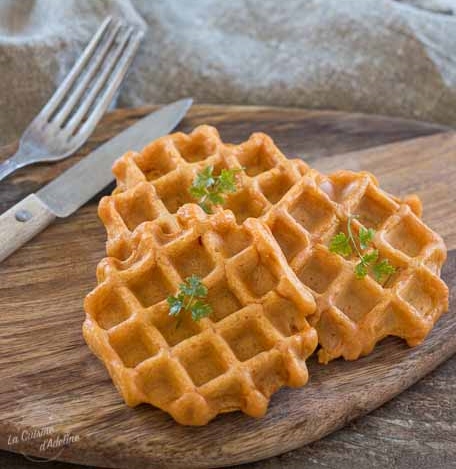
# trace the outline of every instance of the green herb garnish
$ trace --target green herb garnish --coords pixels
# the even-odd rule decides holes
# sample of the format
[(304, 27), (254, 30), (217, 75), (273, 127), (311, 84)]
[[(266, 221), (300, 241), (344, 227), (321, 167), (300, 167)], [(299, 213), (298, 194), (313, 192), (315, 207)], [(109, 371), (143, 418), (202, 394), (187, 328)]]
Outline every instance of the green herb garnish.
[(339, 254), (344, 257), (349, 257), (352, 253), (352, 249), (349, 238), (341, 231), (340, 233), (334, 236), (331, 241), (329, 249), (332, 252)]
[(376, 233), (374, 229), (370, 228), (360, 227), (358, 238), (356, 241), (351, 228), (352, 219), (357, 216), (349, 215), (347, 223), (347, 229), (348, 237), (345, 233), (341, 232), (334, 236), (330, 243), (329, 250), (340, 255), (345, 258), (350, 256), (354, 251), (360, 260), (355, 267), (355, 275), (359, 280), (368, 274), (369, 268), (371, 268), (376, 280), (380, 282), (382, 278), (389, 276), (394, 273), (396, 269), (386, 259), (378, 262), (379, 253), (377, 249), (372, 249), (367, 252), (362, 252), (369, 249)]
[(389, 276), (395, 273), (395, 267), (391, 265), (388, 261), (389, 260), (383, 260), (373, 266), (372, 269), (376, 278), (379, 279), (383, 278), (385, 276)]
[(220, 175), (216, 176), (213, 174), (214, 168), (213, 166), (207, 166), (195, 177), (189, 190), (191, 195), (198, 200), (198, 203), (203, 210), (207, 213), (212, 213), (211, 206), (214, 205), (222, 205), (225, 201), (224, 194), (229, 193), (233, 193), (237, 191), (236, 182), (236, 174), (243, 169), (241, 168), (227, 169), (221, 169)]
[(359, 240), (360, 248), (364, 250), (368, 248), (370, 244), (373, 240), (375, 235), (375, 231), (371, 228), (367, 229), (363, 227), (361, 227), (359, 233)]
[(169, 311), (169, 315), (176, 317), (179, 316), (179, 325), (181, 318), (180, 313), (185, 311), (191, 313), (192, 320), (197, 321), (211, 314), (213, 310), (211, 306), (203, 301), (202, 300), (207, 296), (208, 290), (199, 277), (195, 275), (186, 278), (184, 283), (179, 285), (179, 293), (175, 296), (170, 296), (166, 299), (170, 307)]

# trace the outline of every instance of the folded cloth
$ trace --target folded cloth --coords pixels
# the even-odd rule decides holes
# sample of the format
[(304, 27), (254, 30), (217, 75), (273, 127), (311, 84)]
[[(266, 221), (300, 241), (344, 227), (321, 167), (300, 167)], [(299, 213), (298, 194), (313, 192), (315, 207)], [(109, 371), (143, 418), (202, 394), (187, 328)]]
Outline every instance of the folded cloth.
[(275, 105), (334, 109), (386, 114), (445, 123), (456, 123), (456, 0), (408, 0), (408, 3), (389, 0), (290, 0), (284, 3), (273, 0), (232, 0), (226, 3), (215, 0), (169, 0), (162, 2), (143, 0), (20, 0), (0, 0), (0, 135), (0, 144), (16, 138), (47, 100), (68, 71), (103, 18), (108, 15), (118, 16), (141, 27), (148, 27), (145, 39), (117, 101), (118, 106), (134, 106), (149, 102), (167, 102), (189, 94), (200, 102)]

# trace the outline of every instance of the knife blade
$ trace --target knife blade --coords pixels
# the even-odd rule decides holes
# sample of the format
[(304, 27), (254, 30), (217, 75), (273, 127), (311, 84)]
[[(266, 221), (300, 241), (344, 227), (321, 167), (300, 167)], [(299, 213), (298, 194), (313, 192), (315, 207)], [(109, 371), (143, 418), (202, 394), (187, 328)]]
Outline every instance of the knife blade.
[(192, 104), (192, 99), (183, 99), (166, 106), (150, 114), (102, 145), (34, 194), (31, 194), (0, 216), (0, 262), (50, 224), (57, 217), (68, 217), (114, 180), (111, 168), (115, 160), (128, 150), (140, 150), (153, 140), (169, 133), (183, 118)]
[(192, 103), (192, 99), (184, 99), (164, 107), (157, 111), (150, 114), (115, 137), (99, 147), (86, 157), (37, 192), (37, 197), (50, 208), (57, 217), (65, 217), (71, 214), (104, 188), (114, 179), (111, 168), (115, 160), (128, 150), (140, 150), (153, 140), (167, 134), (180, 122)]

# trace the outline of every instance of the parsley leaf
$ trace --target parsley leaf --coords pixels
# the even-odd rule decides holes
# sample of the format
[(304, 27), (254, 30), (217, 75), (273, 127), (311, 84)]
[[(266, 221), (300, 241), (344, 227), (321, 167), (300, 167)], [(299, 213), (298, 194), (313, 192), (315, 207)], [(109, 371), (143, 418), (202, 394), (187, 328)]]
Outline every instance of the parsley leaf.
[(198, 300), (193, 303), (191, 310), (192, 318), (195, 321), (199, 321), (200, 319), (209, 315), (212, 313), (212, 309), (210, 305), (204, 303), (200, 300)]
[(214, 166), (207, 166), (200, 172), (197, 175), (193, 181), (189, 191), (192, 196), (197, 199), (200, 206), (207, 213), (211, 213), (211, 205), (223, 205), (225, 202), (224, 194), (229, 193), (233, 193), (237, 191), (236, 182), (236, 174), (244, 168), (222, 169), (218, 177), (213, 174), (214, 170)]
[(239, 169), (233, 170), (222, 169), (220, 175), (218, 179), (219, 186), (222, 192), (229, 192), (231, 193), (236, 192), (236, 183), (235, 176)]
[(355, 274), (356, 278), (360, 279), (366, 276), (368, 272), (367, 267), (367, 265), (361, 261), (355, 266)]
[[(194, 321), (198, 321), (202, 318), (211, 314), (213, 310), (210, 305), (202, 301), (207, 295), (208, 291), (207, 287), (202, 282), (198, 276), (194, 275), (186, 278), (184, 283), (179, 285), (179, 293), (175, 296), (169, 296), (167, 300), (169, 307), (169, 315), (176, 317), (182, 312), (189, 312)], [(181, 318), (179, 315), (179, 322), (176, 324), (179, 325)]]
[(175, 316), (179, 314), (183, 306), (183, 295), (180, 294), (176, 297), (171, 296), (167, 298), (167, 301), (170, 307), (169, 313), (171, 316)]
[(192, 196), (193, 197), (198, 199), (203, 197), (205, 196), (207, 191), (205, 187), (201, 186), (192, 186), (189, 190), (189, 191)]
[(348, 237), (345, 233), (341, 232), (333, 237), (329, 246), (329, 250), (344, 257), (349, 257), (354, 251), (359, 259), (354, 269), (355, 277), (359, 279), (366, 277), (370, 268), (379, 283), (383, 277), (391, 275), (396, 269), (391, 265), (387, 259), (378, 262), (379, 252), (376, 248), (364, 253), (371, 245), (376, 234), (375, 230), (371, 228), (367, 229), (361, 226), (356, 240), (351, 227), (351, 220), (357, 216), (349, 215), (347, 222), (347, 227)]
[(379, 254), (378, 250), (375, 249), (362, 256), (362, 258), (361, 259), (363, 263), (367, 265), (375, 263), (378, 259)]
[(383, 260), (372, 267), (374, 268), (372, 269), (376, 279), (380, 281), (386, 276), (388, 276), (394, 273), (395, 273), (396, 269), (387, 261), (389, 260)]
[(201, 172), (197, 174), (195, 181), (195, 186), (201, 188), (208, 188), (212, 186), (215, 182), (215, 180), (213, 174), (214, 167), (212, 166), (206, 166)]
[(355, 274), (357, 278), (362, 278), (366, 276), (368, 272), (368, 267), (377, 261), (379, 255), (378, 250), (373, 250), (360, 257), (360, 261), (355, 267)]
[[(192, 295), (196, 297), (203, 297), (207, 295), (208, 291), (206, 286), (204, 285), (199, 277), (195, 275), (190, 276), (186, 280), (186, 284), (180, 284), (181, 289), (185, 294), (190, 296)], [(186, 289), (185, 292), (182, 288), (185, 285)]]
[(220, 194), (214, 193), (209, 193), (207, 197), (207, 200), (213, 204), (216, 205), (222, 205), (225, 201), (225, 199)]
[(361, 227), (359, 231), (359, 243), (362, 250), (367, 249), (369, 245), (372, 241), (375, 235), (375, 231), (371, 228), (367, 229), (365, 227)]
[(352, 254), (352, 248), (350, 244), (350, 239), (342, 232), (338, 233), (340, 234), (335, 235), (332, 239), (330, 243), (329, 250), (332, 252), (339, 254), (344, 257), (347, 257)]

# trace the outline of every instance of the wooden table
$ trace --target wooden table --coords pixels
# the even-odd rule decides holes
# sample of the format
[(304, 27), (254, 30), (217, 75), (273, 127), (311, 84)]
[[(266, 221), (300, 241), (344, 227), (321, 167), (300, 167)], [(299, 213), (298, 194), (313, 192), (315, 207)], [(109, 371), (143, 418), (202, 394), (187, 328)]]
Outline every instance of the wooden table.
[[(396, 398), (372, 413), (353, 422), (343, 429), (317, 442), (281, 456), (241, 467), (248, 469), (285, 468), (355, 468), (360, 467), (385, 468), (393, 467), (404, 468), (456, 468), (456, 356), (424, 379)], [(309, 111), (303, 123), (305, 144), (305, 152), (310, 155), (331, 155), (449, 130), (444, 127), (416, 122), (371, 116), (329, 112)], [(40, 181), (34, 179), (32, 170), (30, 178), (17, 178), (14, 184), (0, 184), (0, 212), (17, 199), (16, 194), (24, 192), (24, 184), (30, 192), (39, 187)], [(43, 467), (42, 463), (34, 463), (12, 453), (0, 452), (0, 468), (24, 469)], [(118, 111), (106, 117), (104, 124), (112, 129), (131, 111)], [(49, 461), (45, 466), (51, 469), (87, 467)], [(99, 133), (99, 140), (103, 141), (103, 129)], [(53, 174), (54, 168), (49, 165), (49, 173)], [(200, 107), (201, 112), (211, 110)]]

